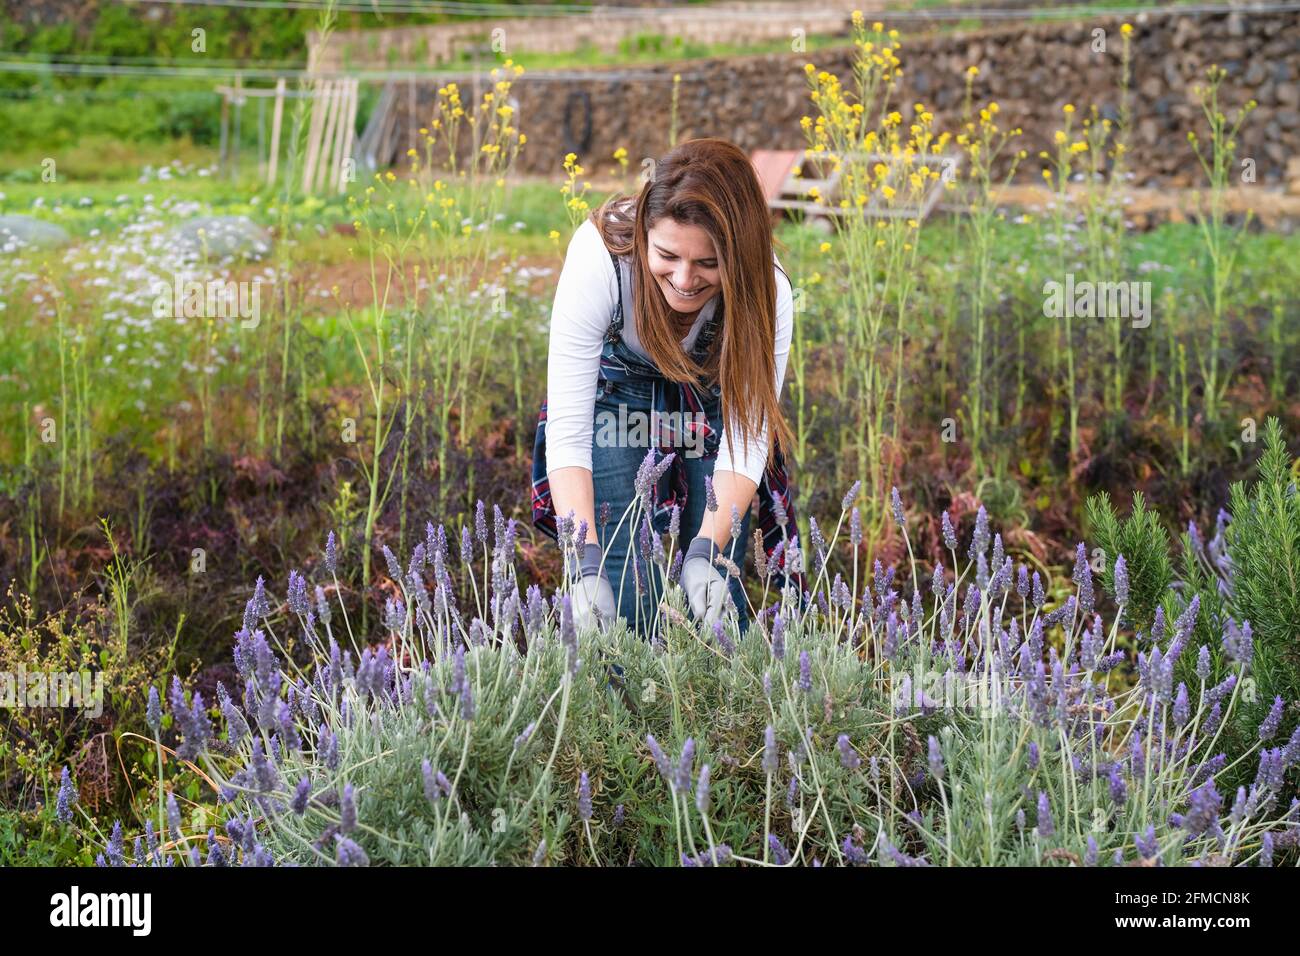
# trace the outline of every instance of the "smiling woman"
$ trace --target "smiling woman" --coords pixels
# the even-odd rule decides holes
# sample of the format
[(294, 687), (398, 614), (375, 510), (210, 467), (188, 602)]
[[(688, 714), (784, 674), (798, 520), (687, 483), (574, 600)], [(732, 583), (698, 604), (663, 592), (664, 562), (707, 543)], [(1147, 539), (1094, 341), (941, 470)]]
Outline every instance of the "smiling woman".
[[(793, 331), (793, 295), (789, 280), (772, 251), (771, 219), (748, 155), (728, 141), (711, 138), (685, 141), (657, 163), (653, 176), (637, 197), (611, 197), (578, 228), (569, 244), (552, 312), (547, 392), (535, 439), (532, 492), (534, 524), (556, 537), (570, 512), (590, 547), (571, 574), (573, 610), (580, 626), (621, 613), (637, 630), (654, 630), (659, 597), (652, 565), (662, 564), (658, 533), (685, 534), (680, 579), (695, 618), (711, 624), (734, 604), (739, 632), (748, 627), (748, 602), (738, 577), (712, 559), (721, 554), (743, 569), (753, 497), (758, 491), (763, 548), (775, 556), (793, 516), (783, 456), (792, 438), (778, 404)], [(630, 410), (670, 424), (648, 432), (606, 427), (608, 423), (637, 420)], [(617, 602), (607, 568), (621, 568)], [(595, 519), (598, 511), (614, 521), (613, 531)], [(605, 425), (593, 430), (597, 409)], [(646, 505), (637, 525), (637, 502)]]

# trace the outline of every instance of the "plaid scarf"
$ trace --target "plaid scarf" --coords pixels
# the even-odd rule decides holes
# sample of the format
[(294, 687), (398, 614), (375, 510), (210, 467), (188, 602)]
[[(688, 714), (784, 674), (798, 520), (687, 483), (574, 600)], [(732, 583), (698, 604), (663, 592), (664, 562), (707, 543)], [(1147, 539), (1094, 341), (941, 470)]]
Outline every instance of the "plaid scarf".
[[(647, 359), (632, 350), (621, 338), (624, 319), (621, 276), (618, 259), (611, 253), (619, 283), (618, 308), (604, 339), (599, 374), (602, 382), (651, 382), (653, 418), (660, 424), (654, 431), (658, 437), (656, 461), (671, 453), (677, 452), (652, 489), (652, 525), (659, 534), (667, 531), (674, 506), (685, 512), (688, 484), (685, 461), (679, 450), (684, 447), (703, 447), (703, 458), (716, 459), (721, 435), (709, 422), (705, 401), (694, 384), (669, 382)], [(778, 447), (757, 488), (759, 499), (758, 524), (766, 557), (778, 585), (796, 584), (801, 598), (807, 588), (803, 574), (786, 569), (786, 537), (796, 538), (798, 525), (784, 457)], [(547, 403), (544, 398), (539, 412), (533, 450), (532, 487), (532, 518), (534, 526), (552, 539), (558, 539), (557, 523), (547, 475), (545, 445)], [(717, 334), (720, 309), (716, 309), (698, 336), (690, 356), (702, 365)], [(707, 390), (715, 399), (721, 394), (719, 385)], [(691, 432), (692, 440), (686, 443), (683, 432)]]

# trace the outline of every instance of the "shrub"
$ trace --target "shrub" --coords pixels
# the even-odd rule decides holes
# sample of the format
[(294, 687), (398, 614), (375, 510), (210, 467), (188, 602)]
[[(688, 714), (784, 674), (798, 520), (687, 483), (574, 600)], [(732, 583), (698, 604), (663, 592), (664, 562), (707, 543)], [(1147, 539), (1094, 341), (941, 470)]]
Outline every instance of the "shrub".
[[(1259, 777), (1234, 795), (1216, 790), (1219, 733), (1241, 704), (1240, 665), (1221, 683), (1172, 684), (1197, 620), (1193, 611), (1137, 657), (1137, 683), (1113, 679), (1127, 658), (1093, 609), (1092, 576), (1084, 560), (1076, 570), (1077, 594), (1048, 610), (1041, 582), (1015, 568), (981, 512), (959, 573), (876, 567), (862, 594), (826, 563), (840, 532), (806, 550), (788, 538), (782, 568), (809, 571), (812, 590), (799, 595), (788, 585), (741, 638), (734, 617), (702, 631), (687, 618), (680, 589), (667, 587), (655, 640), (642, 642), (623, 624), (576, 633), (564, 589), (547, 599), (535, 585), (521, 595), (514, 571), (514, 525), (497, 511), (492, 543), (482, 509), (461, 550), (462, 572), (475, 574), (474, 551), (483, 555), (472, 607), (456, 603), (447, 531), (430, 523), (405, 568), (384, 548), (393, 591), (378, 648), (361, 647), (348, 619), (327, 601), (337, 559), (331, 539), (314, 599), (302, 573), (290, 574), (285, 615), (275, 612), (260, 579), (236, 640), (239, 698), (218, 690), (223, 738), (216, 739), (208, 703), (174, 682), (167, 701), (182, 736), (177, 756), (202, 771), (218, 790), (216, 813), (186, 827), (173, 795), (163, 798), (131, 855), (120, 826), (97, 838), (103, 863), (721, 864), (974, 864), (1267, 863), (1293, 851), (1300, 831), (1300, 800), (1281, 806), (1283, 775), (1300, 760), (1300, 734), (1259, 756)], [(647, 566), (669, 569), (675, 539), (666, 550), (646, 548)]]

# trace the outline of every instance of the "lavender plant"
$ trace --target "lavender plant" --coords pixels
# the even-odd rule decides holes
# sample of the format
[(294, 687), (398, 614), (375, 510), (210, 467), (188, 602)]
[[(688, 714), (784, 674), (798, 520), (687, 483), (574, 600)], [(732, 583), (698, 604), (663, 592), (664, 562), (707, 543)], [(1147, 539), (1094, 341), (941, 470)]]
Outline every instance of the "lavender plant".
[[(860, 596), (825, 566), (803, 602), (787, 587), (743, 637), (666, 613), (659, 642), (643, 642), (623, 623), (577, 632), (565, 593), (521, 592), (514, 568), (514, 522), (500, 522), (487, 557), (490, 587), (463, 609), (456, 600), (445, 531), (431, 525), (406, 566), (389, 552), (400, 587), (373, 647), (293, 575), (285, 614), (277, 615), (259, 587), (236, 639), (237, 694), (219, 689), (221, 719), (214, 727), (205, 701), (173, 682), (167, 704), (181, 736), (177, 754), (215, 788), (217, 826), (186, 828), (168, 795), (165, 818), (130, 855), (119, 825), (109, 836), (89, 827), (108, 865), (649, 863), (663, 865), (1084, 865), (1272, 862), (1294, 852), (1300, 832), (1300, 801), (1284, 799), (1284, 778), (1300, 760), (1300, 730), (1283, 739), (1277, 714), (1233, 764), (1258, 766), (1253, 781), (1231, 793), (1221, 785), (1230, 766), (1219, 745), (1224, 724), (1240, 710), (1248, 641), (1236, 630), (1221, 637), (1232, 664), (1226, 679), (1174, 683), (1177, 664), (1194, 656), (1195, 608), (1168, 627), (1138, 635), (1136, 661), (1120, 648), (1120, 630), (1097, 614), (1089, 564), (1075, 565), (1075, 592), (1051, 609), (980, 515), (961, 564), (955, 528), (948, 543), (955, 570), (876, 567)], [(613, 692), (609, 661), (620, 663), (626, 695)], [(59, 812), (77, 818), (72, 779)], [(340, 648), (339, 620), (358, 655)], [(834, 555), (843, 519), (825, 546)]]

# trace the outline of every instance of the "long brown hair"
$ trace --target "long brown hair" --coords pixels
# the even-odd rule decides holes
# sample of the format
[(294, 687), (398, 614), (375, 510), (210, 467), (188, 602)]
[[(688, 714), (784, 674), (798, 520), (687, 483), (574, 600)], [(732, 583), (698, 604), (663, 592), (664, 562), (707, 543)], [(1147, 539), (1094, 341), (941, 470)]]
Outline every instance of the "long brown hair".
[[(719, 138), (695, 138), (679, 144), (655, 164), (653, 175), (635, 198), (614, 193), (590, 215), (610, 251), (620, 256), (632, 255), (634, 302), (640, 340), (662, 375), (676, 383), (720, 384), (724, 427), (732, 448), (739, 452), (743, 444), (736, 443), (737, 428), (744, 444), (757, 439), (766, 422), (770, 438), (768, 464), (778, 447), (787, 455), (794, 438), (781, 410), (775, 382), (776, 287), (770, 214), (753, 165), (746, 153), (730, 141)], [(715, 307), (722, 331), (702, 367), (685, 352), (672, 322), (672, 312), (648, 268), (648, 231), (664, 217), (701, 228), (711, 237), (719, 263), (721, 289)]]

